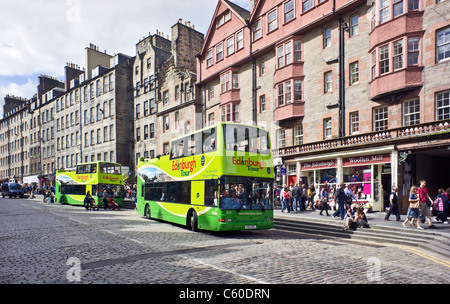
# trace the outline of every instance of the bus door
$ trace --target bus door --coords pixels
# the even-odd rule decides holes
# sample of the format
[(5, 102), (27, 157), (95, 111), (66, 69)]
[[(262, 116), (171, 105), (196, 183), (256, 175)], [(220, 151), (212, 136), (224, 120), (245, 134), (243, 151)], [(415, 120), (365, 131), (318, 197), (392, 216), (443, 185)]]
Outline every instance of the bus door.
[(205, 182), (203, 181), (192, 181), (191, 188), (191, 204), (194, 205), (205, 205), (205, 195), (204, 197), (205, 191)]

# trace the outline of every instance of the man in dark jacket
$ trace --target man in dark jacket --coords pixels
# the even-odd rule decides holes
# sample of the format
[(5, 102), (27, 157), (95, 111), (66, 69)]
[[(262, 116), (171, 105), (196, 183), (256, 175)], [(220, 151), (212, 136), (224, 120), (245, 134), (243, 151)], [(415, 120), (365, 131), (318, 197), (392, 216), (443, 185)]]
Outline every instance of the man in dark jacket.
[(296, 213), (297, 211), (297, 204), (299, 205), (300, 211), (303, 211), (301, 200), (301, 196), (302, 192), (301, 188), (300, 188), (298, 183), (296, 183), (292, 191), (292, 194), (294, 202), (294, 209)]
[(398, 206), (398, 201), (397, 188), (394, 186), (392, 189), (392, 193), (391, 191), (389, 202), (390, 200), (389, 210), (386, 215), (385, 218), (385, 220), (389, 221), (389, 218), (392, 213), (396, 215), (396, 219), (397, 221), (401, 221), (400, 214)]
[(344, 190), (345, 188), (345, 184), (343, 183), (341, 184), (340, 184), (334, 196), (335, 201), (338, 205), (338, 209), (333, 213), (332, 217), (335, 218), (339, 213), (342, 220), (343, 220), (345, 216), (345, 205), (347, 201), (347, 197)]

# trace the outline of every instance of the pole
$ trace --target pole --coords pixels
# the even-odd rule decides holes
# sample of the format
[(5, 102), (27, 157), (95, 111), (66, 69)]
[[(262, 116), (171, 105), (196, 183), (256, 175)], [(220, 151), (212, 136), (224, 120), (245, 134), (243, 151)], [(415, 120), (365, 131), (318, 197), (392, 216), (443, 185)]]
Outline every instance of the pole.
[(345, 130), (345, 32), (347, 25), (344, 21), (343, 17), (339, 15), (339, 137), (344, 137), (346, 133)]

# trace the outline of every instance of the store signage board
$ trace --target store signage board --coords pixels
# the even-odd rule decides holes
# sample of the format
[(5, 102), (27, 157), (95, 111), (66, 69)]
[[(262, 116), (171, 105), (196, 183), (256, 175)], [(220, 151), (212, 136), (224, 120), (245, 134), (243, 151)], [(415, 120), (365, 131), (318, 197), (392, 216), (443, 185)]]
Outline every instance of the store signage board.
[(309, 162), (305, 162), (301, 164), (302, 166), (302, 170), (312, 170), (321, 169), (336, 168), (337, 166), (337, 161), (334, 159), (330, 160), (325, 160)]
[(378, 154), (374, 155), (368, 155), (343, 158), (343, 165), (344, 167), (349, 166), (354, 166), (367, 165), (376, 164), (387, 163), (391, 162), (391, 154)]

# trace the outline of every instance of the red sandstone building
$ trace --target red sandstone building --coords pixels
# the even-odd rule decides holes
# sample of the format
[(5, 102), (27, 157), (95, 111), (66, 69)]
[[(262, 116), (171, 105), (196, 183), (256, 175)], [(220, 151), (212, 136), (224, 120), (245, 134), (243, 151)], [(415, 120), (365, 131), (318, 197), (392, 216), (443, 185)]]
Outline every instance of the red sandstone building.
[(406, 211), (409, 188), (423, 179), (427, 180), (431, 196), (435, 197), (438, 188), (450, 188), (450, 1), (428, 0), (385, 0), (367, 1), (313, 0), (267, 0), (251, 1), (251, 11), (246, 10), (227, 0), (219, 0), (201, 51), (198, 56), (197, 76), (204, 110), (204, 124), (208, 125), (220, 121), (231, 121), (259, 125), (270, 131), (276, 164), (286, 168), (286, 175), (277, 176), (279, 183), (287, 184), (299, 181), (319, 187), (325, 183), (333, 184), (343, 182), (351, 184), (360, 195), (361, 201), (372, 202), (375, 211), (381, 211), (387, 203), (385, 196), (391, 191), (392, 185), (399, 186), (401, 208)]

